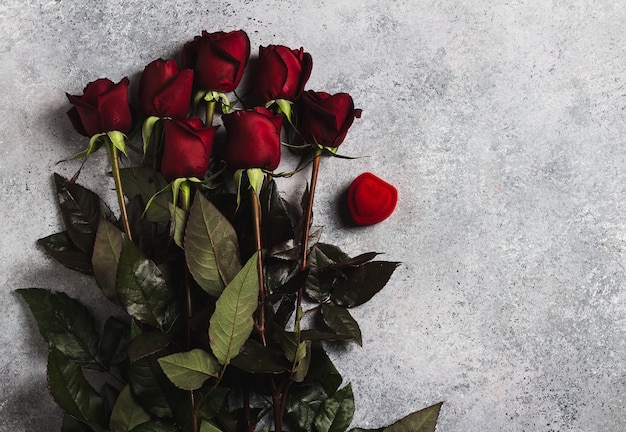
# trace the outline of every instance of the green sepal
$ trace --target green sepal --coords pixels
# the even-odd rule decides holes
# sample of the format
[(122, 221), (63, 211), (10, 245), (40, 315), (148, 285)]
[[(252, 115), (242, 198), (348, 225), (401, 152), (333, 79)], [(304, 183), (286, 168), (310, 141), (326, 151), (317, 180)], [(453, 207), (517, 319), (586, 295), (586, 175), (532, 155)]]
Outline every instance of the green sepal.
[(106, 133), (110, 143), (121, 152), (128, 158), (126, 147), (126, 142), (128, 139), (125, 134), (119, 131), (111, 131)]
[(251, 187), (254, 191), (257, 196), (260, 196), (261, 191), (265, 175), (262, 169), (258, 168), (252, 168), (245, 170)]
[(90, 155), (99, 149), (104, 143), (104, 142), (101, 138), (107, 134), (105, 133), (100, 133), (92, 136), (90, 139), (87, 149), (72, 156), (69, 160), (76, 160), (74, 159), (84, 158)]
[(206, 91), (202, 98), (207, 102), (219, 102), (220, 104), (222, 113), (226, 114), (230, 112), (231, 104), (228, 98), (225, 93), (217, 91)]
[(283, 114), (287, 120), (291, 125), (295, 127), (292, 120), (292, 110), (293, 102), (285, 99), (274, 99), (276, 100), (271, 100), (266, 103), (265, 107), (268, 108), (273, 107), (271, 106), (276, 105), (278, 114)]
[(142, 129), (143, 151), (143, 156), (147, 155), (147, 150), (149, 146), (154, 128), (155, 124), (162, 118), (155, 116), (150, 116), (143, 122)]

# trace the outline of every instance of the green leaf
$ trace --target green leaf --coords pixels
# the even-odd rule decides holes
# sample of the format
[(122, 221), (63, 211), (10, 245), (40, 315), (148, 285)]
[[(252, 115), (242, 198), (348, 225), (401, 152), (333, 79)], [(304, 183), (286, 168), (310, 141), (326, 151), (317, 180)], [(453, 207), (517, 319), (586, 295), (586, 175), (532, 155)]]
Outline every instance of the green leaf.
[(220, 213), (218, 209), (201, 194), (197, 193), (190, 211), (185, 234), (184, 246), (187, 265), (191, 274), (202, 289), (211, 295), (217, 297), (221, 294), (225, 286), (230, 283), (241, 268), (237, 235), (229, 221)]
[(214, 354), (222, 366), (228, 364), (231, 359), (236, 356), (252, 332), (253, 326), (253, 314), (257, 307), (258, 300), (259, 278), (257, 270), (257, 252), (248, 261), (242, 269), (226, 287), (217, 301), (215, 311), (210, 319), (209, 332), (210, 344)]
[(200, 394), (199, 401), (200, 399), (198, 413), (200, 418), (207, 420), (215, 418), (222, 409), (230, 391), (227, 387), (219, 387), (212, 388), (208, 394)]
[(375, 261), (366, 263), (355, 268), (343, 269), (345, 278), (338, 281), (331, 297), (334, 303), (346, 307), (353, 307), (358, 306), (368, 301), (385, 286), (393, 273), (400, 263), (396, 262)]
[(306, 383), (319, 383), (327, 394), (332, 394), (336, 392), (343, 380), (341, 376), (324, 350), (321, 344), (317, 343), (313, 343), (311, 353), (311, 362), (307, 376), (305, 380)]
[(92, 261), (93, 270), (96, 282), (106, 297), (114, 303), (119, 304), (116, 287), (116, 277), (119, 259), (122, 246), (122, 232), (104, 218), (100, 218), (94, 246)]
[(169, 203), (169, 208), (171, 215), (170, 234), (173, 238), (175, 242), (179, 247), (183, 248), (184, 240), (184, 235), (187, 223), (188, 213), (181, 208), (173, 206), (173, 204)]
[(407, 416), (393, 424), (383, 429), (384, 432), (403, 432), (407, 431), (418, 432), (435, 432), (439, 414), (443, 402), (441, 402), (423, 409)]
[(53, 292), (45, 289), (32, 288), (28, 289), (18, 289), (17, 292), (22, 296), (29, 306), (38, 324), (41, 335), (52, 346), (74, 361), (82, 365), (95, 366), (95, 360), (99, 338), (95, 328), (94, 319), (86, 308), (79, 302), (60, 292)]
[(290, 366), (285, 363), (281, 355), (277, 353), (271, 348), (262, 346), (259, 342), (250, 339), (245, 342), (238, 355), (232, 358), (231, 364), (234, 366), (251, 373), (280, 373), (289, 370)]
[(223, 432), (223, 431), (211, 423), (210, 422), (202, 421), (200, 427), (200, 432)]
[(317, 432), (344, 432), (351, 423), (354, 412), (354, 401), (352, 389), (350, 384), (349, 384), (324, 401), (316, 417), (314, 422)]
[(309, 297), (315, 301), (322, 303), (329, 297), (335, 280), (335, 276), (338, 272), (336, 270), (326, 271), (326, 269), (336, 262), (327, 256), (319, 245), (315, 245), (311, 250), (308, 256), (310, 271), (305, 286), (305, 291)]
[(163, 372), (157, 361), (157, 355), (152, 355), (143, 358), (129, 365), (128, 372), (128, 383), (137, 401), (148, 412), (158, 417), (172, 417), (178, 402), (184, 398), (184, 393), (171, 384)]
[(128, 385), (122, 389), (122, 390), (113, 408), (111, 416), (110, 425), (111, 432), (128, 432), (137, 426), (151, 420), (150, 416), (135, 400)]
[(291, 219), (287, 210), (285, 201), (280, 196), (278, 189), (274, 180), (270, 180), (267, 184), (261, 191), (260, 200), (262, 207), (262, 212), (263, 216), (262, 221), (263, 243), (264, 247), (270, 249), (277, 244), (294, 238), (294, 232)]
[(337, 262), (332, 266), (336, 268), (349, 267), (356, 267), (366, 263), (370, 261), (380, 254), (376, 252), (367, 252), (350, 259), (343, 261)]
[(92, 253), (100, 217), (103, 217), (113, 222), (114, 220), (113, 214), (103, 201), (93, 192), (76, 183), (71, 183), (58, 174), (54, 174), (58, 200), (60, 205), (62, 217), (66, 227), (68, 235), (75, 246), (79, 249), (88, 254)]
[(92, 428), (86, 424), (76, 419), (66, 412), (65, 411), (63, 418), (62, 426), (61, 428), (61, 432), (93, 432)]
[(305, 378), (308, 372), (309, 367), (311, 360), (311, 341), (306, 340), (299, 343), (295, 355), (291, 378), (295, 382), (302, 382)]
[(327, 258), (329, 262), (335, 263), (339, 263), (348, 261), (352, 259), (339, 248), (333, 245), (325, 243), (318, 243), (315, 247), (319, 252), (323, 253), (326, 258)]
[(132, 429), (131, 432), (179, 432), (179, 429), (174, 425), (170, 423), (160, 420), (153, 420), (139, 425)]
[(321, 311), (322, 318), (325, 324), (338, 335), (348, 337), (360, 345), (362, 345), (362, 335), (358, 324), (347, 309), (331, 304), (322, 304)]
[(383, 428), (373, 429), (354, 428), (353, 428), (348, 432), (383, 432), (384, 430)]
[(177, 353), (159, 358), (158, 361), (162, 369), (171, 382), (179, 388), (186, 390), (197, 390), (203, 385), (205, 381), (211, 377), (218, 378), (221, 368), (213, 356), (201, 349), (195, 349), (187, 352)]
[(146, 212), (146, 219), (151, 222), (164, 222), (170, 219), (169, 204), (172, 200), (172, 194), (167, 182), (157, 171), (149, 167), (141, 167), (139, 168), (125, 168), (120, 170), (122, 185), (125, 194), (129, 199), (139, 194), (145, 206), (152, 198), (152, 201)]
[(39, 239), (37, 243), (44, 248), (47, 254), (68, 268), (78, 271), (85, 274), (92, 275), (93, 271), (91, 261), (91, 257), (86, 253), (79, 249), (73, 244), (66, 231), (58, 233)]
[(142, 322), (165, 331), (169, 330), (175, 321), (178, 309), (175, 300), (175, 292), (167, 284), (161, 272), (154, 262), (142, 256), (141, 252), (128, 238), (124, 238), (118, 266), (116, 285), (120, 302), (130, 316)]
[(128, 346), (130, 339), (130, 333), (129, 326), (121, 321), (114, 317), (109, 317), (105, 323), (100, 345), (98, 355), (102, 363), (106, 366), (116, 365), (121, 363), (126, 359)]
[(327, 398), (325, 394), (316, 387), (296, 387), (288, 393), (287, 403), (285, 409), (285, 417), (290, 426), (299, 431), (312, 432), (313, 422), (318, 411), (323, 402)]
[(98, 426), (103, 426), (104, 420), (103, 400), (93, 387), (87, 382), (79, 366), (74, 363), (61, 352), (53, 348), (49, 353), (47, 372), (50, 392), (60, 407), (77, 419), (99, 429)]
[(111, 412), (116, 401), (119, 396), (120, 391), (112, 385), (106, 382), (101, 388), (99, 393), (103, 400), (104, 409), (105, 415), (105, 424), (109, 424), (110, 420)]
[(128, 348), (128, 354), (131, 362), (134, 362), (149, 355), (153, 354), (163, 349), (168, 346), (172, 338), (167, 334), (156, 331), (152, 332), (147, 332), (137, 335), (131, 342)]

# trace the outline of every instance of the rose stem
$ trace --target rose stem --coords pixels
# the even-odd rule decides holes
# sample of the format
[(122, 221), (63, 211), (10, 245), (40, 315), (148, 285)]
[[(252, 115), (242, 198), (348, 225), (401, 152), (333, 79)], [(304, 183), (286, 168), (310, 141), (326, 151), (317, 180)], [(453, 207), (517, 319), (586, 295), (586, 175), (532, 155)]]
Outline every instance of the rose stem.
[(132, 242), (132, 237), (127, 213), (125, 200), (122, 185), (120, 173), (118, 149), (109, 141), (106, 146), (108, 151), (110, 163), (114, 180), (121, 216), (123, 228), (128, 237)]
[(214, 101), (209, 101), (211, 102), (207, 102), (206, 111), (206, 119), (205, 126), (208, 127), (212, 126), (213, 122), (214, 112), (215, 114), (215, 108), (216, 102)]
[(308, 247), (308, 243), (310, 231), (310, 227), (312, 222), (313, 207), (314, 197), (318, 176), (321, 159), (322, 150), (317, 150), (315, 156), (312, 168), (310, 190), (309, 197), (306, 210), (304, 231), (302, 241), (302, 248), (301, 271), (307, 268)]
[[(305, 270), (308, 265), (307, 259), (308, 255), (308, 246), (311, 223), (312, 223), (313, 209), (314, 198), (321, 160), (322, 151), (317, 149), (313, 163), (311, 175), (310, 190), (305, 214), (303, 235), (302, 240), (302, 253), (300, 269)], [(301, 287), (298, 292), (297, 303), (296, 308), (295, 327), (297, 335), (299, 336), (299, 325), (301, 317), (300, 309), (303, 297), (303, 290)]]
[[(187, 330), (187, 349), (191, 350), (191, 329), (190, 322), (193, 313), (189, 275), (189, 272), (185, 265), (185, 278), (186, 300)], [(181, 207), (185, 212), (189, 212), (191, 205), (191, 189), (189, 183), (185, 181), (181, 183), (179, 192), (180, 196)], [(192, 431), (194, 432), (198, 431), (198, 417), (195, 402), (194, 392), (189, 390), (189, 399), (192, 417)]]
[(261, 224), (261, 207), (259, 199), (254, 189), (250, 187), (252, 203), (252, 212), (256, 245), (257, 257), (257, 267), (259, 282), (260, 312), (258, 326), (263, 345), (267, 346), (265, 331), (265, 310), (266, 294), (265, 289), (263, 268), (262, 251)]
[[(257, 257), (257, 268), (259, 280), (259, 291), (260, 305), (259, 320), (257, 325), (261, 338), (263, 346), (267, 346), (267, 342), (265, 332), (265, 322), (266, 294), (264, 280), (262, 253), (261, 220), (261, 207), (259, 199), (254, 189), (250, 187), (252, 204), (252, 212), (256, 245)], [(282, 432), (282, 412), (281, 394), (277, 387), (273, 377), (272, 376), (271, 383), (273, 394), (272, 398), (273, 402), (274, 422), (275, 432)]]

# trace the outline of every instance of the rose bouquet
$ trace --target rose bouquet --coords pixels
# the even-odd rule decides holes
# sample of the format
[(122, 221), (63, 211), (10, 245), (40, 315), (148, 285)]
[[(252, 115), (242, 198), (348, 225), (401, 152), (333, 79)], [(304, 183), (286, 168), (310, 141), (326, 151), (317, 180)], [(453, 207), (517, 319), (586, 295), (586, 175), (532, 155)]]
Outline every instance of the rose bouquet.
[[(129, 107), (129, 80), (100, 79), (87, 85), (82, 95), (69, 95), (69, 117), (76, 130), (90, 139), (86, 150), (75, 156), (85, 160), (102, 146), (107, 148), (119, 206), (118, 219), (98, 195), (77, 183), (81, 168), (71, 180), (55, 174), (56, 192), (66, 230), (38, 240), (49, 255), (67, 267), (92, 275), (107, 299), (119, 306), (119, 313), (106, 319), (102, 327), (83, 304), (61, 292), (35, 288), (17, 290), (28, 304), (49, 347), (47, 375), (51, 394), (65, 412), (62, 431), (185, 431), (220, 432), (288, 431), (343, 432), (349, 428), (354, 410), (354, 397), (324, 349), (329, 343), (362, 343), (361, 332), (349, 310), (366, 302), (384, 287), (399, 263), (376, 260), (374, 251), (351, 257), (333, 245), (320, 242), (321, 229), (311, 225), (314, 196), (322, 156), (334, 156), (359, 112), (349, 94), (304, 91), (313, 66), (310, 53), (281, 46), (260, 47), (257, 70), (251, 72), (253, 91), (240, 99), (236, 93), (250, 56), (250, 42), (244, 31), (202, 33), (184, 46), (180, 68), (176, 61), (157, 59), (145, 67), (138, 84), (138, 114)], [(368, 172), (351, 186), (349, 209), (357, 225), (379, 222), (395, 207), (396, 189)], [(279, 167), (282, 151), (293, 151), (300, 160), (296, 170), (310, 169), (311, 181), (297, 204), (283, 200), (274, 178), (293, 174), (273, 172)], [(441, 404), (435, 404), (376, 431), (434, 431)], [(141, 129), (142, 140), (133, 140), (133, 132)], [(130, 159), (130, 149), (139, 155)]]

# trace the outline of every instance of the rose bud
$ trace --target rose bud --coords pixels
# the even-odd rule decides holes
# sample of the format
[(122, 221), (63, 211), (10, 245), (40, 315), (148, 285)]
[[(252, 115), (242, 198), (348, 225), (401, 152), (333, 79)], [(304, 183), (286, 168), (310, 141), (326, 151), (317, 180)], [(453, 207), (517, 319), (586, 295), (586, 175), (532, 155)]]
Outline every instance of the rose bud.
[(312, 67), (312, 58), (310, 54), (304, 52), (302, 48), (298, 50), (293, 50), (287, 47), (278, 45), (270, 45), (267, 47), (260, 46), (259, 51), (259, 63), (255, 89), (260, 98), (266, 101), (277, 99), (295, 100), (301, 95), (305, 85), (310, 76)]
[(142, 114), (146, 116), (185, 118), (189, 110), (193, 81), (193, 70), (187, 69), (180, 71), (175, 61), (158, 59), (152, 62), (146, 66), (139, 80), (139, 107)]
[(200, 119), (194, 117), (185, 119), (163, 119), (163, 153), (161, 163), (161, 173), (168, 182), (178, 178), (196, 177), (202, 179), (205, 175), (208, 169), (215, 133), (219, 126), (205, 127)]
[(281, 115), (274, 116), (270, 110), (262, 107), (257, 107), (252, 110), (240, 110), (221, 116), (227, 132), (227, 137), (225, 153), (225, 160), (232, 167), (238, 169), (260, 168), (270, 170), (276, 169), (280, 162), (281, 152), (280, 135), (283, 119)]
[(305, 91), (299, 100), (300, 109), (300, 132), (307, 143), (315, 143), (327, 147), (338, 147), (343, 141), (354, 119), (361, 117), (361, 109), (355, 109), (352, 97), (346, 93), (338, 93), (332, 96), (325, 92)]
[(194, 81), (197, 87), (203, 90), (213, 90), (223, 92), (233, 91), (238, 85), (241, 79), (250, 54), (250, 43), (247, 35), (243, 30), (238, 30), (227, 33), (221, 32), (210, 33), (203, 31), (201, 36), (196, 36), (193, 41), (186, 43), (183, 48), (182, 60), (181, 62), (184, 68), (194, 69)]
[(100, 133), (119, 131), (126, 134), (132, 129), (132, 117), (128, 101), (128, 88), (129, 82), (128, 78), (124, 78), (116, 85), (110, 80), (105, 78), (91, 82), (85, 88), (82, 96), (66, 94), (67, 98), (74, 106), (67, 113), (74, 127), (80, 134), (90, 137)]
[(398, 193), (396, 188), (373, 174), (368, 172), (358, 176), (351, 184), (348, 191), (348, 208), (354, 222), (358, 225), (370, 225), (380, 222), (390, 216), (394, 210), (398, 199)]

